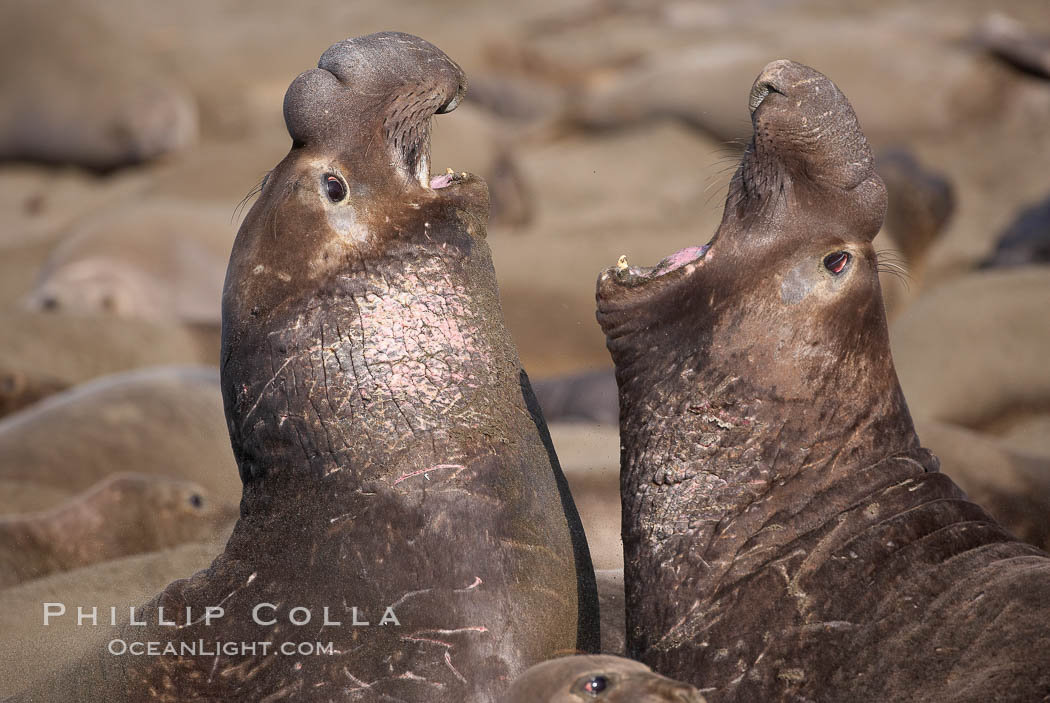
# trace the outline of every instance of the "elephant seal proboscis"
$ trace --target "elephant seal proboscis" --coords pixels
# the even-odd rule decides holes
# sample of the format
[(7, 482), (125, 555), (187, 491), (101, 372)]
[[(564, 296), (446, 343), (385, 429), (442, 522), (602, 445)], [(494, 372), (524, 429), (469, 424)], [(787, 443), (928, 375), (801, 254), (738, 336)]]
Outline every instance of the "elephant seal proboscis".
[(532, 667), (514, 683), (506, 700), (510, 703), (705, 703), (705, 699), (693, 686), (672, 680), (658, 674), (642, 663), (621, 657), (608, 655), (577, 655), (543, 662)]
[(597, 313), (617, 370), (621, 407), (621, 474), (628, 654), (667, 676), (703, 686), (710, 700), (1034, 700), (1050, 692), (1050, 557), (1010, 535), (940, 472), (935, 456), (920, 447), (892, 362), (872, 240), (882, 224), (887, 195), (853, 108), (833, 83), (817, 71), (789, 61), (777, 61), (765, 67), (749, 94), (754, 133), (731, 184), (721, 225), (709, 246), (683, 249), (652, 268), (633, 267), (626, 260), (600, 274)]
[(188, 481), (149, 475), (125, 473), (110, 476), (88, 490), (51, 510), (0, 517), (0, 589), (60, 571), (66, 571), (103, 561), (163, 549), (187, 542), (203, 541), (220, 531), (225, 520), (227, 525), (236, 517), (236, 513), (213, 501), (204, 487)]
[[(516, 351), (504, 328), (491, 258), (484, 237), (489, 198), (483, 181), (466, 173), (429, 174), (430, 117), (454, 109), (467, 88), (464, 73), (438, 48), (410, 34), (380, 33), (336, 43), (288, 88), (283, 109), (293, 149), (269, 174), (234, 243), (224, 291), (221, 378), (229, 432), (243, 483), (240, 518), (224, 551), (206, 571), (172, 584), (138, 612), (147, 627), (126, 627), (117, 639), (124, 643), (160, 641), (161, 654), (137, 658), (100, 651), (24, 695), (36, 699), (187, 700), (495, 701), (530, 666), (562, 653), (598, 649), (597, 597), (583, 530)], [(201, 641), (233, 643), (232, 650), (204, 656), (192, 647)], [(166, 620), (178, 613), (180, 627), (160, 627), (161, 607)], [(222, 618), (202, 618), (207, 607), (222, 608)]]

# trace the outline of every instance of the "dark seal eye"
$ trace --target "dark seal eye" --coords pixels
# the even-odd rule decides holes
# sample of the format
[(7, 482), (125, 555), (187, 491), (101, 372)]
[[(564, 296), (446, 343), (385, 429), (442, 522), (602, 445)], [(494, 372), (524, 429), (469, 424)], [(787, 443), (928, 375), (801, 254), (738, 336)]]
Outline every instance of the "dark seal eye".
[(823, 265), (827, 270), (836, 275), (841, 274), (848, 264), (852, 257), (848, 252), (842, 251), (838, 251), (826, 256), (823, 261)]
[(190, 504), (195, 508), (201, 508), (203, 504), (203, 498), (198, 493), (192, 493), (189, 499)]
[(339, 202), (344, 199), (346, 193), (346, 189), (341, 180), (337, 177), (333, 175), (325, 175), (325, 185), (328, 197), (333, 202)]
[(599, 676), (594, 676), (587, 680), (583, 686), (583, 690), (591, 695), (596, 696), (607, 689), (608, 685), (608, 681), (605, 676), (597, 675)]

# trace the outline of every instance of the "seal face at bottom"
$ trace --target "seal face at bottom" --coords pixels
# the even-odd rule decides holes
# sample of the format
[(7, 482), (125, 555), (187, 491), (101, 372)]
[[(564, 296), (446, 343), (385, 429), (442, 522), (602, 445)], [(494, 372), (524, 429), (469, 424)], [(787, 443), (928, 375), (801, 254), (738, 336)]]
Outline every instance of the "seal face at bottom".
[(508, 703), (705, 703), (705, 699), (693, 686), (677, 682), (655, 673), (647, 666), (639, 662), (612, 655), (579, 655), (547, 661), (534, 666), (518, 679), (508, 693)]

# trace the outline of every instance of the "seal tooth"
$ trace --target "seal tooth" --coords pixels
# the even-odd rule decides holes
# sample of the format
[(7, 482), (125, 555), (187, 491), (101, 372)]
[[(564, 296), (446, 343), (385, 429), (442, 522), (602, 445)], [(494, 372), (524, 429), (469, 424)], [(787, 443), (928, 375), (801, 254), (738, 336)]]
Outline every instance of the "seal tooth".
[(621, 255), (618, 260), (616, 265), (617, 271), (623, 271), (629, 268), (628, 260), (626, 255)]
[(423, 153), (420, 157), (417, 168), (416, 176), (419, 183), (425, 188), (429, 188), (430, 184), (429, 172), (429, 154)]

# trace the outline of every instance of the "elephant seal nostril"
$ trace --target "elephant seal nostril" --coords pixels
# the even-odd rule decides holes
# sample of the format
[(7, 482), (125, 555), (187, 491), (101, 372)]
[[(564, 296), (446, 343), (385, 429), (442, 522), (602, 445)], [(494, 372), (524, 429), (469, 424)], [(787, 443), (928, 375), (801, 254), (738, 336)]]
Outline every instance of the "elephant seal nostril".
[(751, 91), (749, 98), (749, 108), (751, 115), (755, 112), (770, 94), (786, 95), (785, 90), (777, 84), (767, 81), (760, 80), (756, 82)]
[(770, 86), (765, 83), (756, 83), (751, 92), (749, 99), (749, 111), (753, 114), (761, 104), (770, 92)]
[(444, 114), (449, 113), (456, 109), (466, 95), (467, 87), (465, 79), (460, 85), (456, 93), (448, 102), (441, 106), (436, 110), (436, 114)]

